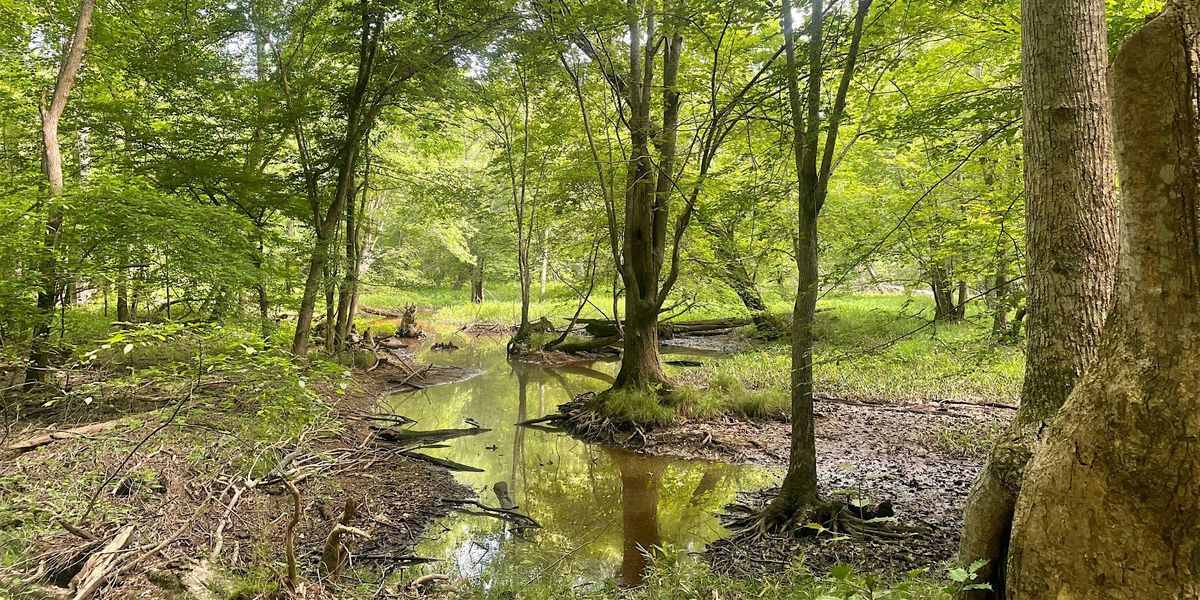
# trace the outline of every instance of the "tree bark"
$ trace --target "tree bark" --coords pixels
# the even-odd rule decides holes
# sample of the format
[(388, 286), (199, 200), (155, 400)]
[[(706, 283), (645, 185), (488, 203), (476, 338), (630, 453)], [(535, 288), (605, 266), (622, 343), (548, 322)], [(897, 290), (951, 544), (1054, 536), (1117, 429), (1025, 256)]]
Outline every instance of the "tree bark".
[(1009, 564), (1009, 599), (1053, 598), (1194, 598), (1200, 596), (1200, 417), (1200, 175), (1200, 2), (1176, 0), (1125, 44), (1115, 60), (1111, 78), (1122, 201), (1120, 285), (1095, 366), (1083, 376), (1049, 429), (1048, 439), (1029, 464), (1016, 507)]
[(966, 565), (981, 559), (989, 561), (979, 574), (991, 582), (995, 591), (967, 593), (969, 597), (1004, 596), (1004, 580), (995, 569), (1005, 558), (1014, 503), (1026, 463), (1045, 423), (1057, 413), (1082, 372), (1093, 362), (1111, 300), (1115, 274), (1117, 216), (1108, 92), (1106, 86), (1107, 44), (1104, 0), (1022, 0), (1022, 44), (1028, 294), (1026, 371), (1020, 411), (994, 448), (970, 492), (965, 510), (959, 560)]
[(36, 319), (33, 330), (29, 367), (26, 372), (25, 390), (45, 380), (50, 361), (50, 332), (56, 300), (61, 286), (56, 255), (63, 224), (63, 216), (60, 199), (64, 185), (61, 151), (58, 136), (58, 126), (81, 65), (96, 0), (81, 0), (73, 36), (63, 56), (52, 96), (47, 106), (44, 96), (38, 110), (41, 120), (42, 166), (48, 182), (47, 220), (42, 253), (38, 266), (42, 287), (38, 290)]

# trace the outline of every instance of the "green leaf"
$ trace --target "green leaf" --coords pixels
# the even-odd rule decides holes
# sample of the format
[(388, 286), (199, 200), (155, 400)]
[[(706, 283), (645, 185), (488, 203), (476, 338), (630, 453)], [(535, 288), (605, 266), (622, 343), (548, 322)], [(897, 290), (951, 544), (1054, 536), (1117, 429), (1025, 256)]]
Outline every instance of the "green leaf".
[(830, 575), (834, 578), (840, 580), (844, 580), (850, 576), (852, 570), (850, 566), (846, 565), (836, 565), (830, 568)]

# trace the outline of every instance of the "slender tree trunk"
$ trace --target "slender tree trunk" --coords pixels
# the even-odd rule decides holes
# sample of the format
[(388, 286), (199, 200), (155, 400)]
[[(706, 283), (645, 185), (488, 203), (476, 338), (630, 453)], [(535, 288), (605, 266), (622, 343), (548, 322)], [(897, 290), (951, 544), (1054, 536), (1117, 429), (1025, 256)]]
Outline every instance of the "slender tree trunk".
[(1080, 380), (1048, 430), (1047, 439), (1028, 465), (1016, 508), (1009, 559), (1009, 599), (1074, 598), (1200, 598), (1200, 400), (1200, 186), (1200, 2), (1176, 0), (1125, 44), (1115, 60), (1111, 77), (1122, 200), (1122, 250), (1117, 297), (1096, 362)]
[[(818, 496), (813, 406), (813, 328), (819, 291), (818, 218), (827, 195), (840, 119), (844, 113), (849, 87), (855, 71), (864, 25), (872, 0), (861, 0), (857, 3), (845, 63), (832, 109), (827, 112), (822, 108), (821, 81), (824, 76), (824, 3), (820, 0), (810, 0), (810, 12), (807, 96), (802, 101), (799, 88), (799, 73), (790, 0), (782, 2), (782, 25), (785, 39), (787, 94), (793, 134), (792, 141), (798, 187), (797, 228), (795, 243), (797, 274), (797, 292), (793, 312), (791, 363), (791, 440), (788, 470), (777, 497), (769, 503), (760, 518), (760, 527), (768, 530), (782, 528), (798, 519), (813, 520), (805, 513), (823, 508)], [(828, 116), (823, 149), (821, 142), (822, 118)]]
[(256, 279), (255, 285), (261, 336), (265, 340), (270, 336), (271, 326), (269, 312), (270, 306), (267, 286), (266, 273), (264, 268), (265, 256), (264, 240), (262, 230), (258, 230), (258, 246), (252, 261), (255, 269)]
[(540, 295), (544, 297), (547, 291), (547, 286), (549, 262), (549, 246), (548, 244), (550, 229), (547, 227), (542, 230), (541, 259), (540, 284)]
[(62, 59), (55, 87), (49, 105), (43, 100), (39, 108), (41, 122), (42, 164), (48, 183), (47, 220), (42, 254), (38, 266), (42, 285), (37, 294), (37, 313), (33, 331), (29, 367), (26, 373), (25, 390), (45, 380), (50, 362), (50, 332), (54, 308), (60, 287), (56, 254), (63, 224), (63, 215), (60, 199), (64, 185), (61, 151), (58, 136), (58, 125), (66, 106), (69, 95), (81, 65), (96, 0), (81, 0), (72, 39)]
[(968, 287), (965, 281), (960, 280), (957, 285), (957, 298), (954, 307), (954, 315), (957, 320), (961, 320), (965, 319), (968, 299)]
[(1110, 304), (1115, 272), (1117, 214), (1108, 94), (1106, 86), (1107, 44), (1104, 0), (1022, 0), (1022, 19), (1028, 303), (1027, 364), (1020, 408), (1012, 425), (1001, 437), (972, 488), (965, 509), (960, 561), (967, 565), (979, 559), (988, 561), (980, 575), (991, 582), (995, 592), (971, 592), (968, 597), (1004, 596), (1004, 579), (994, 568), (1004, 562), (1015, 501), (1024, 468), (1045, 424), (1057, 413), (1081, 373), (1093, 362)]
[(1009, 330), (1008, 314), (1009, 310), (1008, 301), (1010, 288), (1009, 277), (1009, 260), (1007, 250), (1001, 249), (997, 254), (996, 270), (992, 291), (989, 299), (993, 316), (992, 333), (994, 337), (1001, 337), (1007, 334)]
[[(384, 27), (381, 13), (371, 11), (364, 0), (360, 5), (362, 23), (360, 32), (359, 57), (355, 84), (349, 95), (345, 131), (338, 159), (338, 175), (332, 201), (322, 217), (314, 188), (309, 191), (315, 220), (316, 244), (312, 255), (292, 346), (294, 355), (303, 356), (307, 351), (318, 291), (322, 283), (322, 276), (328, 268), (331, 246), (346, 205), (353, 193), (353, 183), (358, 151), (364, 135), (376, 113), (367, 106), (369, 85), (375, 72), (375, 59)], [(330, 321), (327, 336), (331, 340), (335, 333), (334, 324)], [(285, 73), (281, 80), (288, 95)], [(332, 345), (330, 340), (325, 346), (331, 350)]]

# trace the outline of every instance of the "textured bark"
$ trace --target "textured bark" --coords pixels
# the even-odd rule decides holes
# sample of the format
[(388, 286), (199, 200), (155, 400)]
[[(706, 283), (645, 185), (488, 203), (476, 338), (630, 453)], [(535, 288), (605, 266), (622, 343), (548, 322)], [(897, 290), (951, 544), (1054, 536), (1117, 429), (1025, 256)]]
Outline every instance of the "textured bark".
[[(995, 567), (1005, 560), (1012, 511), (1024, 467), (1044, 425), (1061, 407), (1081, 373), (1093, 362), (1111, 300), (1115, 271), (1117, 215), (1108, 95), (1105, 80), (1107, 61), (1105, 6), (1104, 0), (1022, 0), (1024, 125), (1027, 255), (1027, 364), (1020, 408), (1012, 425), (1001, 437), (970, 492), (965, 509), (960, 559), (966, 565), (983, 558), (989, 561), (979, 575), (991, 581), (995, 595), (1003, 597), (1004, 581)], [(985, 597), (993, 594), (979, 591), (968, 596)]]
[(1029, 464), (1016, 508), (1009, 565), (1009, 598), (1016, 600), (1051, 598), (1200, 598), (1200, 363), (1200, 60), (1200, 2), (1188, 0), (1173, 2), (1124, 45), (1114, 64), (1111, 76), (1122, 199), (1120, 286), (1096, 364), (1080, 381), (1048, 431), (1048, 439)]
[(58, 126), (81, 65), (96, 0), (82, 0), (78, 12), (74, 33), (61, 61), (58, 76), (49, 104), (43, 99), (39, 109), (41, 121), (42, 165), (48, 184), (47, 221), (42, 253), (38, 266), (42, 284), (37, 295), (37, 313), (33, 331), (29, 367), (26, 372), (25, 387), (44, 381), (49, 368), (50, 358), (50, 333), (53, 312), (61, 285), (58, 269), (56, 254), (63, 223), (63, 215), (59, 201), (64, 185), (61, 151), (58, 136)]
[[(670, 286), (659, 286), (666, 253), (670, 198), (675, 192), (673, 182), (679, 120), (680, 95), (676, 86), (683, 41), (681, 34), (658, 37), (656, 5), (639, 6), (637, 0), (630, 0), (631, 13), (629, 27), (634, 43), (630, 44), (628, 89), (630, 156), (628, 161), (625, 200), (625, 225), (620, 273), (625, 287), (626, 330), (624, 351), (615, 387), (640, 387), (658, 385), (666, 381), (659, 355), (657, 331), (658, 314)], [(658, 148), (657, 160), (651, 155), (650, 142), (655, 133), (650, 116), (655, 64), (660, 45), (662, 49), (662, 124), (655, 142)], [(640, 39), (643, 31), (649, 43), (644, 45)], [(646, 25), (642, 28), (643, 12)]]

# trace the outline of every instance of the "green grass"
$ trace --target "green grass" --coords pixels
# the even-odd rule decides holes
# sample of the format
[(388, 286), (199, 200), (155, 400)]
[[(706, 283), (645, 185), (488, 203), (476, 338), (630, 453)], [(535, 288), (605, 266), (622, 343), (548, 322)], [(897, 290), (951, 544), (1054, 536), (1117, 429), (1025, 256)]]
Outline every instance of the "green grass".
[(643, 426), (662, 426), (675, 422), (677, 411), (672, 402), (661, 402), (658, 390), (648, 389), (633, 389), (617, 388), (602, 392), (594, 398), (593, 405), (600, 414), (615, 420)]
[[(989, 338), (987, 328), (977, 323), (985, 316), (971, 312), (963, 323), (925, 325), (932, 317), (932, 301), (926, 297), (895, 294), (848, 294), (828, 297), (821, 302), (815, 329), (817, 340), (814, 351), (814, 387), (819, 394), (900, 402), (946, 400), (976, 402), (1013, 402), (1018, 398), (1023, 376), (1024, 356), (1019, 347), (999, 344)], [(784, 341), (705, 364), (702, 368), (680, 374), (677, 385), (705, 390), (691, 393), (691, 410), (701, 416), (714, 413), (742, 414), (752, 413), (767, 414), (787, 409), (787, 396), (763, 392), (786, 392), (790, 379), (790, 347)]]

